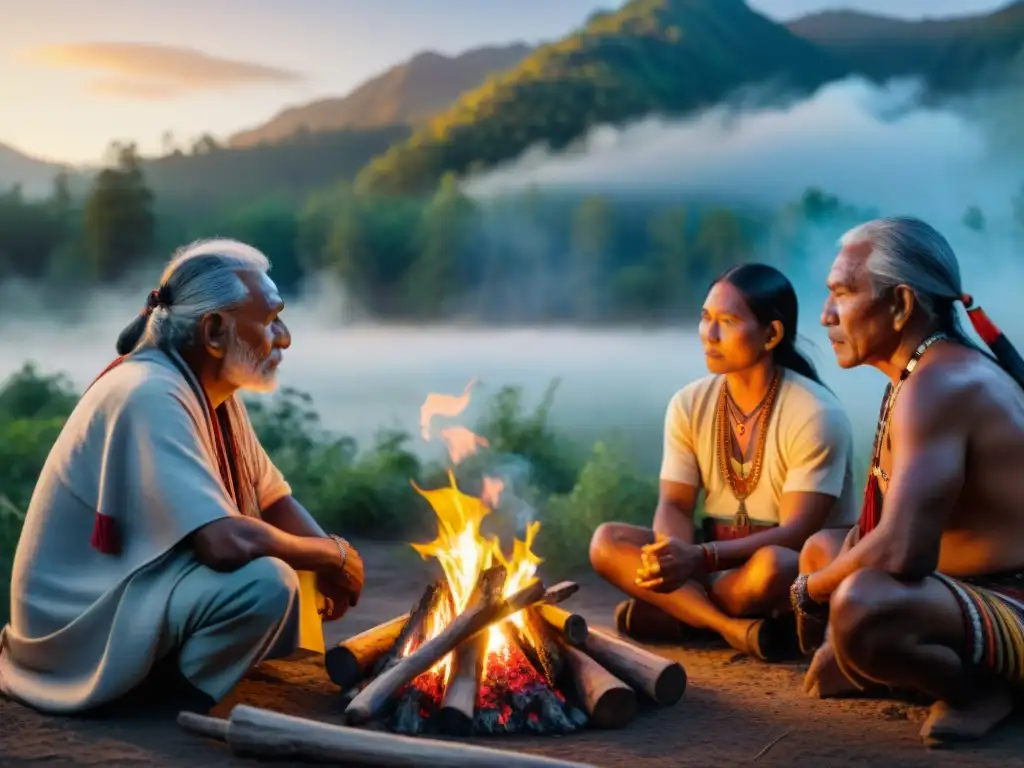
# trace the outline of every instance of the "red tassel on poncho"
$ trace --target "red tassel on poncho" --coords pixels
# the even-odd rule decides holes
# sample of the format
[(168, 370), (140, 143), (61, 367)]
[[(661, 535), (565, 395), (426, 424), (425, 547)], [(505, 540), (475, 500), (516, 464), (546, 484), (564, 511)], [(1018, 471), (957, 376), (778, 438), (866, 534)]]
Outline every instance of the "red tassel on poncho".
[(120, 534), (114, 518), (97, 512), (94, 516), (94, 526), (90, 542), (92, 547), (103, 554), (112, 555), (118, 555), (121, 551), (121, 543)]
[[(234, 436), (229, 429), (226, 435), (221, 428), (217, 414), (205, 392), (201, 392), (211, 417), (214, 440), (218, 454), (218, 462), (222, 479), (229, 494), (237, 505), (237, 489), (243, 483), (234, 475), (237, 470), (232, 464), (230, 456), (237, 456), (237, 447)], [(116, 518), (96, 512), (93, 531), (90, 541), (91, 546), (101, 553), (109, 555), (118, 555), (121, 551), (122, 541)], [(91, 383), (90, 387), (106, 374), (129, 357), (124, 355), (117, 358), (104, 369)]]
[[(96, 512), (94, 516), (94, 525), (90, 541), (91, 546), (101, 553), (108, 555), (118, 555), (121, 551), (121, 539), (116, 520), (113, 517)], [(90, 388), (103, 376), (122, 362), (126, 356), (120, 356), (105, 368), (93, 381), (86, 390)]]

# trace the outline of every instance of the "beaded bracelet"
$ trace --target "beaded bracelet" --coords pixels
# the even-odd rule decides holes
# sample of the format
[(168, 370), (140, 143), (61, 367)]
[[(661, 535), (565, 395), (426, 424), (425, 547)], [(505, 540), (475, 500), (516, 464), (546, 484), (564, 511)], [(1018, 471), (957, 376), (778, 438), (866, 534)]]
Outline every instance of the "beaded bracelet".
[(821, 620), (827, 619), (829, 611), (829, 602), (821, 603), (812, 599), (807, 590), (808, 574), (802, 574), (794, 581), (790, 589), (790, 596), (791, 604), (796, 615)]
[(704, 568), (706, 573), (713, 573), (718, 571), (719, 567), (719, 560), (717, 547), (713, 541), (711, 544), (700, 544), (704, 559)]

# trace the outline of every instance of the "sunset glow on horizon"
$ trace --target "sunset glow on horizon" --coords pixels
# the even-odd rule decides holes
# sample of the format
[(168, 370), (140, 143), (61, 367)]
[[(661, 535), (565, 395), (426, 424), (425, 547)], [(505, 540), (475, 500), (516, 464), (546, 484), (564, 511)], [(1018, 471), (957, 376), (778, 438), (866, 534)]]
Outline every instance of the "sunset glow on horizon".
[[(469, 0), (340, 0), (296, 0), (288, 6), (268, 0), (183, 0), (172, 5), (140, 0), (103, 0), (103, 12), (74, 0), (40, 0), (6, 11), (0, 35), (0, 143), (37, 158), (73, 163), (98, 163), (111, 140), (135, 141), (144, 154), (162, 154), (167, 135), (184, 145), (207, 132), (222, 140), (238, 131), (257, 126), (284, 109), (321, 98), (342, 96), (369, 78), (426, 49), (452, 55), (474, 47), (554, 40), (580, 25), (595, 10), (621, 5), (623, 0), (518, 0), (517, 4)], [(856, 7), (878, 12), (893, 4), (888, 0), (751, 0), (750, 6), (779, 19), (829, 7)], [(985, 11), (1005, 4), (991, 0), (903, 0), (902, 15), (936, 15)]]

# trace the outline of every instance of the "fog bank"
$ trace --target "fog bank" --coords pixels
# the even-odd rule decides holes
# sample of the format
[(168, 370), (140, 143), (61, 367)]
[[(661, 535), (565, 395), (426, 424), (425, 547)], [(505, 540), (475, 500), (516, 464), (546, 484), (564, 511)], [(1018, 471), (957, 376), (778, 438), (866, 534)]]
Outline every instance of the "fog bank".
[[(1020, 226), (1011, 203), (1024, 181), (1024, 154), (1006, 139), (1007, 101), (993, 94), (929, 109), (918, 105), (916, 85), (908, 81), (880, 88), (852, 79), (822, 89), (812, 98), (789, 108), (746, 112), (718, 108), (687, 121), (645, 120), (623, 129), (600, 128), (561, 157), (536, 148), (516, 162), (469, 181), (468, 190), (481, 198), (534, 185), (544, 189), (574, 189), (589, 193), (643, 191), (779, 207), (799, 198), (807, 187), (818, 186), (847, 203), (888, 213), (926, 217), (951, 239), (961, 258), (965, 285), (1014, 339), (1024, 345), (1024, 318), (1018, 311)], [(532, 405), (554, 377), (562, 378), (554, 413), (557, 423), (589, 440), (619, 431), (653, 472), (661, 452), (660, 431), (664, 409), (673, 392), (704, 372), (695, 323), (660, 331), (538, 328), (402, 327), (346, 324), (345, 298), (328, 287), (285, 310), (295, 339), (282, 368), (282, 383), (311, 392), (327, 426), (368, 440), (379, 425), (400, 425), (417, 435), (418, 406), (429, 391), (459, 392), (471, 377), (481, 379), (474, 407), (504, 384), (525, 386)], [(59, 311), (69, 301), (40, 296), (27, 286), (4, 286), (0, 292), (3, 308), (0, 374), (6, 375), (33, 358), (47, 371), (65, 370), (82, 387), (113, 357), (116, 334), (141, 307), (160, 270), (155, 269), (126, 291), (99, 291), (83, 298), (72, 322), (61, 322)], [(850, 411), (861, 452), (867, 451), (884, 381), (875, 371), (839, 372), (816, 319), (824, 297), (823, 283), (838, 231), (814, 232), (816, 255), (804, 272), (790, 275), (801, 295), (801, 329), (824, 376)], [(963, 224), (967, 207), (979, 206), (985, 219), (981, 232)]]

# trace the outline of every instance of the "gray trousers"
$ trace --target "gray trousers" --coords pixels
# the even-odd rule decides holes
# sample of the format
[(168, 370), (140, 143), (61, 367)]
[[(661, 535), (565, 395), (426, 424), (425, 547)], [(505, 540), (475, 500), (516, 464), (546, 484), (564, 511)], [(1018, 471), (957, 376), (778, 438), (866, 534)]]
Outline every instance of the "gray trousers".
[(176, 655), (179, 669), (192, 685), (218, 702), (257, 664), (265, 659), (286, 657), (296, 650), (299, 636), (299, 581), (295, 571), (280, 559), (265, 557), (256, 559), (232, 572), (219, 572), (197, 563), (180, 578), (170, 596), (159, 653), (160, 657)]

